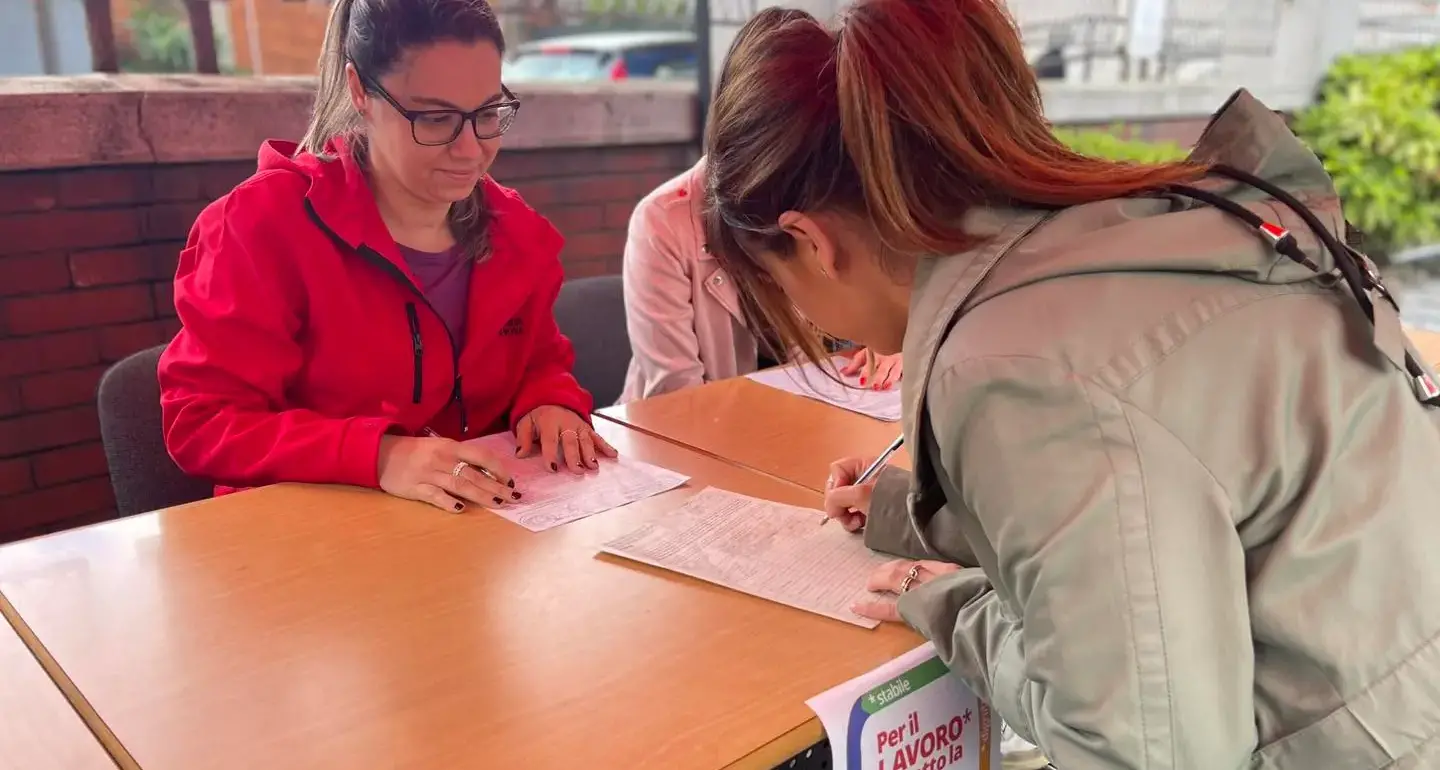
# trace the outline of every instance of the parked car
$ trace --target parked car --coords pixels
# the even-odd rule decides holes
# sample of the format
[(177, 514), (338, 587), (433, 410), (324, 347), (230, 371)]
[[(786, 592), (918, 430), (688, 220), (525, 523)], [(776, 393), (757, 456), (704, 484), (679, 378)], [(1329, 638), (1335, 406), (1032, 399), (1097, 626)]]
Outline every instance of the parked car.
[(684, 79), (696, 77), (698, 58), (696, 38), (692, 32), (669, 32), (635, 31), (568, 35), (532, 41), (516, 47), (512, 58), (504, 66), (504, 77), (509, 83), (544, 81), (601, 81), (634, 78)]

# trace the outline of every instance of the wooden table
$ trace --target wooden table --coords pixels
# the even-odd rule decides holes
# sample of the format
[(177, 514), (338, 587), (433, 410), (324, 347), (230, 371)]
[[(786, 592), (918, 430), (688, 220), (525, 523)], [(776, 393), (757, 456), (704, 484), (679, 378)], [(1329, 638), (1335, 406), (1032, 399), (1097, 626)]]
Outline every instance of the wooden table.
[[(824, 489), (830, 463), (849, 455), (872, 457), (884, 450), (901, 431), (900, 423), (888, 423), (748, 380), (741, 376), (601, 410), (598, 415), (638, 430), (722, 458), (751, 469), (819, 492)], [(892, 462), (910, 468), (909, 456), (902, 450)]]
[[(54, 682), (4, 617), (0, 617), (0, 770), (116, 770), (116, 765)], [(9, 611), (8, 605), (0, 598), (0, 616)]]
[[(693, 487), (535, 535), (483, 511), (456, 516), (368, 491), (284, 485), (0, 547), (0, 590), (128, 751), (121, 766), (153, 770), (390, 768), (425, 769), (586, 767), (673, 770), (771, 767), (820, 739), (822, 732), (803, 700), (916, 647), (921, 639), (898, 624), (868, 631), (668, 573), (595, 554), (599, 544), (676, 505)], [(818, 505), (817, 494), (601, 420), (600, 431), (626, 454), (683, 472), (702, 484), (797, 504)]]
[[(823, 491), (831, 461), (849, 455), (874, 456), (884, 449), (902, 429), (898, 423), (887, 423), (737, 377), (600, 410), (598, 416), (812, 490)], [(1406, 330), (1426, 360), (1440, 368), (1440, 331)], [(910, 457), (903, 449), (892, 462), (900, 467), (910, 467)]]

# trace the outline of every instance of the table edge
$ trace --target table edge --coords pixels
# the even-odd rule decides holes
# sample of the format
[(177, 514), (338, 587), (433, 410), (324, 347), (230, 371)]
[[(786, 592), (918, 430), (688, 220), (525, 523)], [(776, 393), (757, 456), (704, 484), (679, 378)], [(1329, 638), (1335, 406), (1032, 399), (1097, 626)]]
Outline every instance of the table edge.
[(143, 770), (74, 683), (24, 620), (9, 599), (0, 591), (0, 615), (20, 638), (23, 643), (80, 718), (82, 722), (119, 770)]
[(614, 424), (642, 435), (691, 452), (767, 479), (809, 492), (824, 494), (826, 490), (819, 487), (812, 487), (779, 475), (715, 453), (702, 447), (695, 446), (653, 430), (596, 410), (593, 415)]
[(721, 770), (774, 770), (824, 739), (825, 734), (818, 717), (812, 716), (807, 720), (765, 743), (743, 756), (724, 766)]

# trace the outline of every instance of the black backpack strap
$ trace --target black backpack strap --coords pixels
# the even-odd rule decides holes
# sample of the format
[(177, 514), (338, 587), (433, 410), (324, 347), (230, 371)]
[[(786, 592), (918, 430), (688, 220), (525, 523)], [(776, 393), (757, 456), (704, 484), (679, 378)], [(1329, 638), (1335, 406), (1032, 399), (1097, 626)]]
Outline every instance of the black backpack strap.
[[(1217, 165), (1210, 168), (1214, 174), (1258, 189), (1292, 210), (1302, 219), (1331, 254), (1337, 270), (1367, 318), (1376, 329), (1377, 345), (1407, 374), (1418, 399), (1427, 405), (1440, 406), (1440, 385), (1414, 357), (1399, 325), (1399, 306), (1368, 258), (1341, 241), (1327, 229), (1317, 215), (1287, 191), (1269, 181), (1224, 165)], [(1287, 229), (1265, 220), (1240, 204), (1211, 192), (1187, 185), (1167, 185), (1163, 191), (1207, 204), (1244, 222), (1272, 245), (1278, 253), (1320, 274), (1320, 267), (1300, 250), (1297, 240)], [(1379, 298), (1390, 307), (1377, 310), (1374, 298)], [(1390, 339), (1399, 341), (1394, 345), (1386, 343)], [(1399, 346), (1395, 352), (1386, 349)]]

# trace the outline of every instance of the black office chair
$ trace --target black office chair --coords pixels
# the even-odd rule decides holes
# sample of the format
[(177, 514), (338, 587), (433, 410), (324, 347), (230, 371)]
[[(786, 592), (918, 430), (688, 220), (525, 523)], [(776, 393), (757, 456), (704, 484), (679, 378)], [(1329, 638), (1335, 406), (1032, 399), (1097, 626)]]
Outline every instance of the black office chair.
[(213, 487), (209, 482), (191, 477), (182, 472), (169, 455), (164, 443), (157, 375), (158, 361), (164, 345), (133, 354), (112, 366), (101, 379), (97, 399), (102, 439), (119, 515), (128, 516), (208, 498), (213, 494)]
[(563, 285), (554, 309), (555, 319), (560, 330), (571, 342), (575, 350), (574, 376), (593, 396), (596, 409), (614, 404), (622, 393), (631, 355), (631, 349), (626, 326), (622, 278), (618, 275), (570, 280)]

